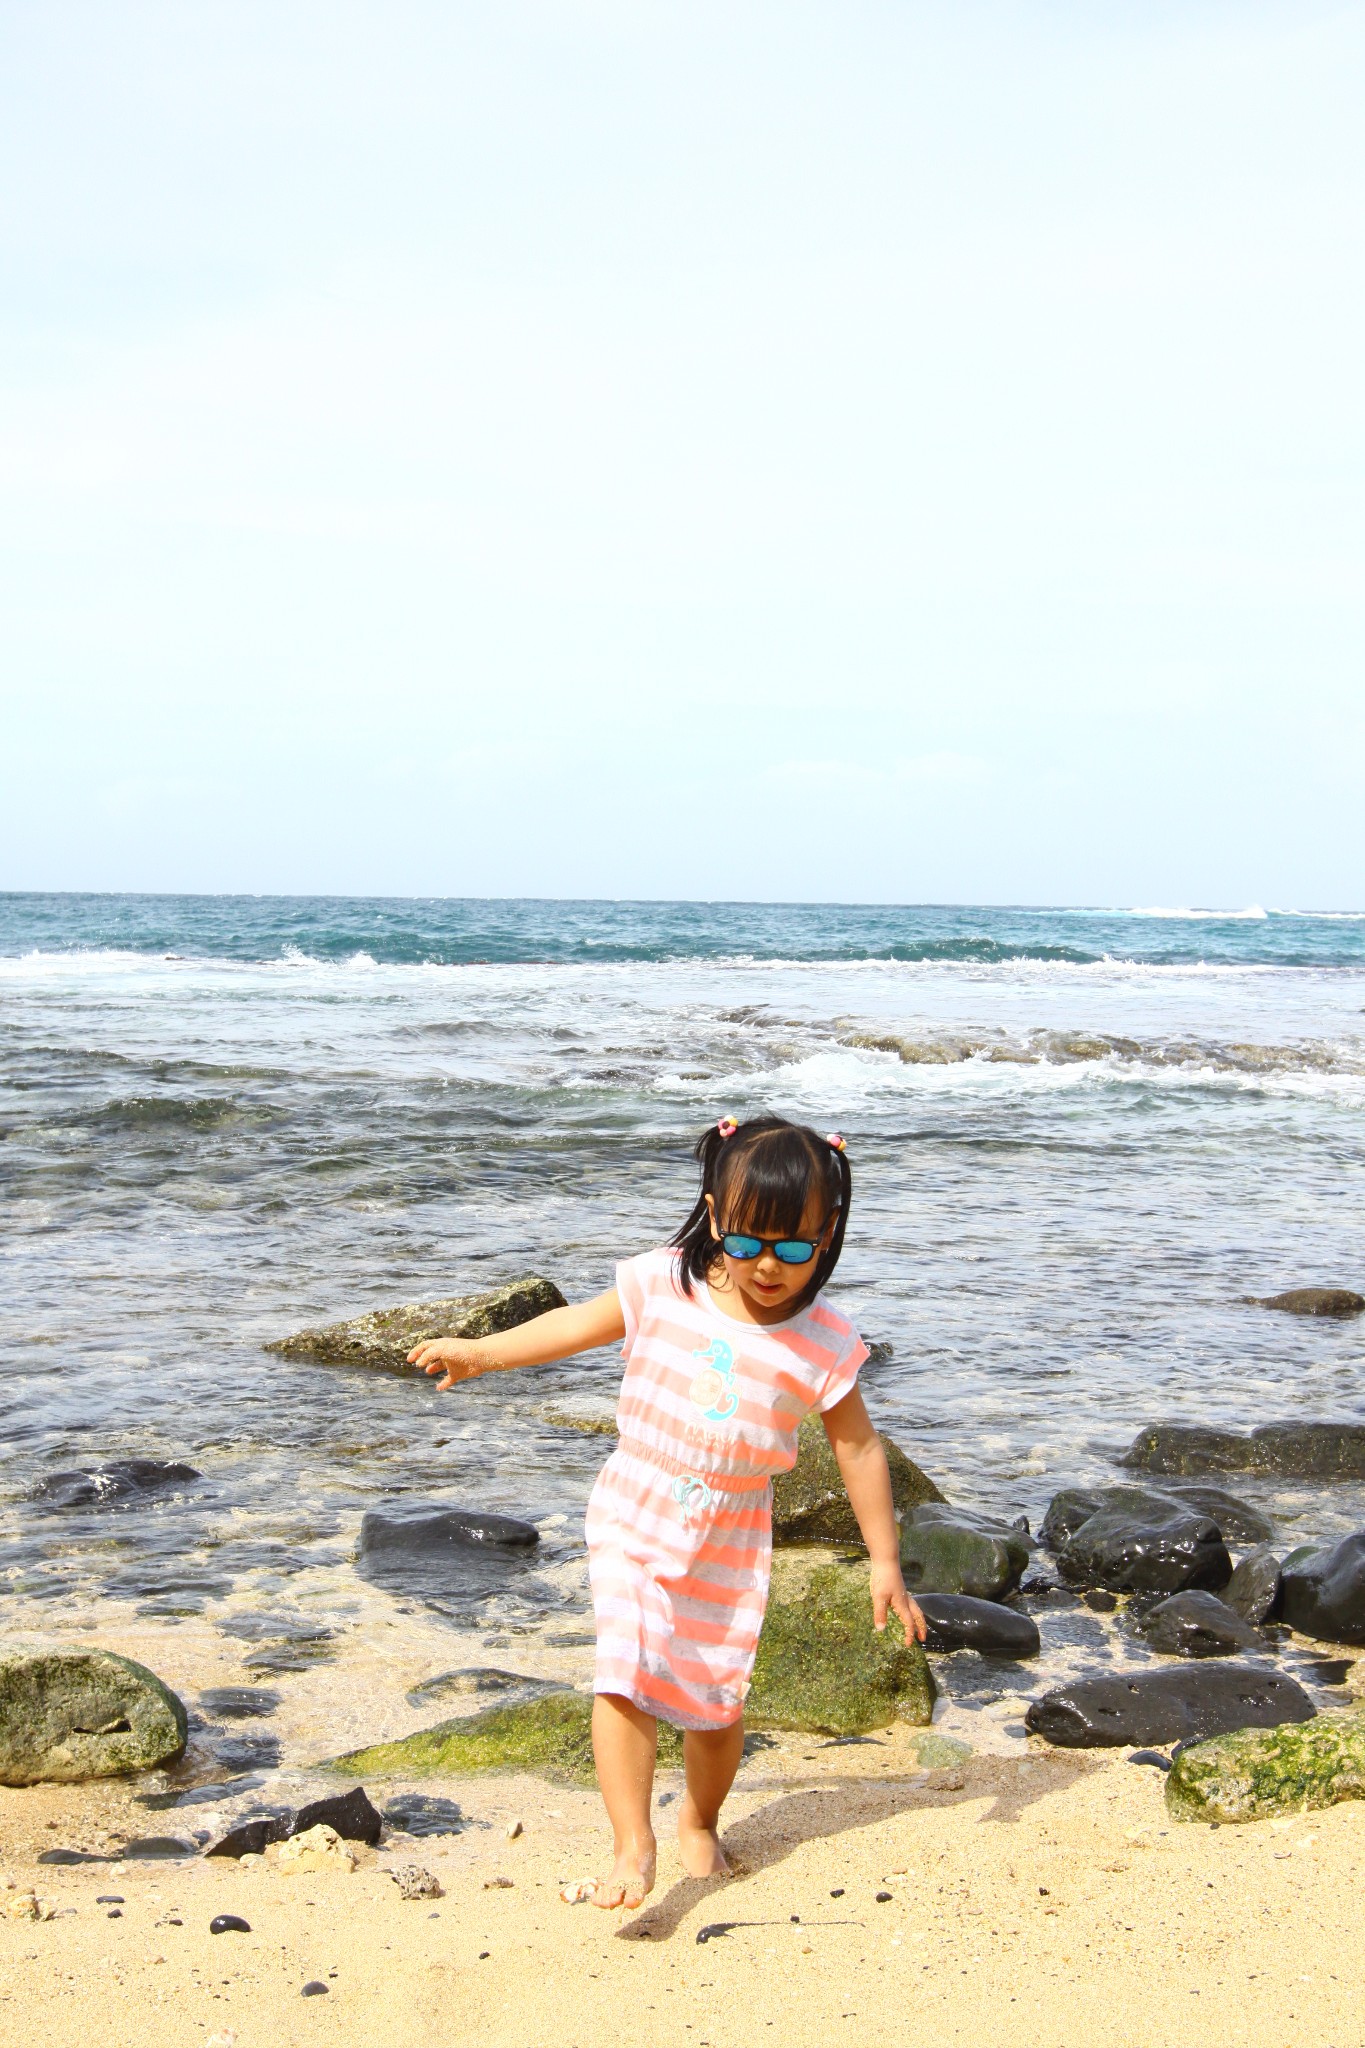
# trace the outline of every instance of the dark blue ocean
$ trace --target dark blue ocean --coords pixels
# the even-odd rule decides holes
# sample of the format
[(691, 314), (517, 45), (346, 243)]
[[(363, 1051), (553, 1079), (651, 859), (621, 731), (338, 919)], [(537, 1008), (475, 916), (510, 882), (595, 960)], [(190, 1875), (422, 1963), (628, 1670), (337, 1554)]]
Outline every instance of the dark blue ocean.
[[(606, 1355), (437, 1397), (429, 1383), (287, 1363), (260, 1347), (300, 1325), (543, 1271), (572, 1297), (611, 1285), (614, 1260), (663, 1240), (692, 1202), (694, 1137), (719, 1114), (770, 1107), (846, 1133), (856, 1194), (835, 1296), (894, 1355), (866, 1375), (874, 1415), (958, 1499), (1037, 1517), (1057, 1484), (1113, 1476), (1112, 1460), (1146, 1422), (1365, 1415), (1365, 1323), (1296, 1322), (1246, 1299), (1312, 1281), (1365, 1288), (1365, 919), (1266, 912), (226, 898), (0, 896), (0, 1189), (3, 1193), (0, 1602), (7, 1630), (174, 1631), (235, 1657), (234, 1616), (322, 1616), (338, 1642), (441, 1627), (467, 1646), (583, 1629), (582, 1508), (605, 1445), (553, 1418), (609, 1414), (616, 1366)], [(396, 1492), (508, 1509), (542, 1525), (538, 1571), (469, 1598), (395, 1601), (356, 1574), (355, 1535), (364, 1508)], [(44, 1476), (127, 1454), (186, 1460), (201, 1479), (139, 1506), (60, 1513), (33, 1496)], [(1346, 1526), (1363, 1508), (1353, 1490), (1267, 1489), (1247, 1486), (1295, 1539)]]

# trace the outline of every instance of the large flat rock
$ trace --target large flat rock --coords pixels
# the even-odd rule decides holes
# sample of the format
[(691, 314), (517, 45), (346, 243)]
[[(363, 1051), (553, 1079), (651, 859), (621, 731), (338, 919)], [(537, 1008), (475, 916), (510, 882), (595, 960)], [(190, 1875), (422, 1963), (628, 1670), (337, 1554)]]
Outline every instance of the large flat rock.
[(1078, 1748), (1165, 1745), (1179, 1741), (1192, 1742), (1241, 1728), (1274, 1726), (1310, 1720), (1316, 1712), (1312, 1700), (1296, 1682), (1273, 1670), (1241, 1664), (1214, 1663), (1171, 1669), (1115, 1673), (1072, 1681), (1032, 1701), (1025, 1716), (1028, 1731), (1059, 1747)]
[(401, 1305), (319, 1328), (307, 1329), (268, 1344), (265, 1348), (286, 1357), (312, 1360), (319, 1363), (407, 1370), (408, 1353), (419, 1344), (441, 1338), (484, 1338), (508, 1330), (551, 1310), (566, 1306), (565, 1298), (551, 1281), (529, 1274), (495, 1291)]

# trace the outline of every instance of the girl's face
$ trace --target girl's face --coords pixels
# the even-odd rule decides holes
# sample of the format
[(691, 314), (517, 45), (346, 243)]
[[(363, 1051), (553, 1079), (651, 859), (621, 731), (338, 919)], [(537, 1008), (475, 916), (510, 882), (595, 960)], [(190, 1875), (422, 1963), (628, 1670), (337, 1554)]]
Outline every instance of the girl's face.
[[(816, 1263), (831, 1241), (836, 1217), (827, 1213), (824, 1198), (814, 1190), (807, 1198), (798, 1229), (788, 1235), (813, 1241), (816, 1248), (810, 1260), (797, 1266), (777, 1259), (771, 1241), (765, 1243), (755, 1259), (737, 1259), (722, 1251), (723, 1282), (712, 1281), (714, 1292), (739, 1297), (733, 1305), (747, 1310), (747, 1318), (760, 1323), (784, 1320), (791, 1313), (791, 1304), (809, 1284)], [(713, 1237), (719, 1242), (731, 1229), (749, 1232), (751, 1226), (719, 1213), (714, 1198), (706, 1195)], [(771, 1240), (776, 1234), (770, 1230), (762, 1234)]]

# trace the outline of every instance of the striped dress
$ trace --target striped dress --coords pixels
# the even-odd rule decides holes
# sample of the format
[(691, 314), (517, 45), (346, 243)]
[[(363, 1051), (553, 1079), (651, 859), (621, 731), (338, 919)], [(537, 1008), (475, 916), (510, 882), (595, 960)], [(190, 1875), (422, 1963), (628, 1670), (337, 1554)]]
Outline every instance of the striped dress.
[(617, 1288), (624, 1316), (626, 1369), (617, 1414), (619, 1444), (593, 1487), (586, 1522), (597, 1636), (595, 1692), (624, 1696), (640, 1708), (686, 1730), (728, 1726), (742, 1714), (767, 1599), (771, 1548), (771, 1477), (794, 1466), (799, 1425), (811, 1409), (828, 1410), (847, 1395), (868, 1352), (857, 1332), (822, 1296), (782, 1324), (759, 1327), (723, 1315), (701, 1281), (690, 1299), (680, 1290), (674, 1251), (658, 1249), (617, 1266)]

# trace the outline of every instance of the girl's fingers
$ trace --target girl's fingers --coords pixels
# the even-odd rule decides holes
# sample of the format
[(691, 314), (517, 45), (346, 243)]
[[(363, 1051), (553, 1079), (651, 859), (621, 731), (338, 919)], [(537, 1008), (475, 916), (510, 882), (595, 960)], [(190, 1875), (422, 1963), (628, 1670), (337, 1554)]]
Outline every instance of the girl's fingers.
[(895, 1610), (905, 1629), (907, 1637), (923, 1642), (927, 1634), (927, 1627), (922, 1613), (917, 1604), (902, 1592), (894, 1604)]

